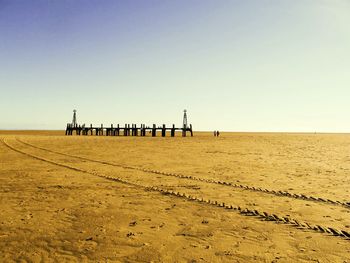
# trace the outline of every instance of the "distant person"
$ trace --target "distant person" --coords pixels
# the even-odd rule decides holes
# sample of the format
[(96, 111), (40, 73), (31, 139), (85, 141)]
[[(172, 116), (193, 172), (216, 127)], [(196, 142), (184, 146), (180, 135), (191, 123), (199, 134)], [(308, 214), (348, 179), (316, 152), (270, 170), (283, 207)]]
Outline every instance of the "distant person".
[(220, 133), (219, 131), (216, 131), (216, 136), (219, 137)]
[(216, 131), (214, 131), (214, 137), (218, 136), (217, 135)]

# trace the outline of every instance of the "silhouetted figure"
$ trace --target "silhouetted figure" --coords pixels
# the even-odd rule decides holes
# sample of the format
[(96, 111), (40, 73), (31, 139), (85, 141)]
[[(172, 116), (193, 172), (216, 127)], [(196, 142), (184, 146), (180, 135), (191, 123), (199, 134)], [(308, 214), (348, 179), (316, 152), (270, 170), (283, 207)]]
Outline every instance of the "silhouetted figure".
[(219, 137), (220, 133), (219, 131), (216, 131), (217, 137)]
[(218, 136), (217, 135), (216, 131), (214, 131), (214, 137)]

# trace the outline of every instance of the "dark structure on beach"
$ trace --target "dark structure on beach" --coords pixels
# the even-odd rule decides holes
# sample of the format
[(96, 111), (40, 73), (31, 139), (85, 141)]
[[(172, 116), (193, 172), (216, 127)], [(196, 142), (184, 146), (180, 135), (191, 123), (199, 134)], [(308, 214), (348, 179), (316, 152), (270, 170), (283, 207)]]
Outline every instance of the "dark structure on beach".
[(75, 132), (76, 135), (89, 135), (104, 136), (102, 135), (111, 136), (145, 136), (150, 133), (152, 137), (156, 137), (158, 131), (160, 131), (162, 137), (165, 137), (167, 131), (170, 131), (170, 136), (174, 138), (176, 131), (180, 131), (183, 137), (186, 137), (188, 131), (192, 137), (193, 135), (192, 124), (187, 125), (187, 113), (184, 109), (183, 126), (180, 128), (176, 128), (174, 124), (170, 127), (166, 127), (165, 124), (157, 127), (154, 123), (152, 127), (146, 126), (144, 123), (137, 127), (137, 124), (126, 124), (123, 126), (118, 125), (114, 127), (112, 123), (110, 127), (104, 127), (102, 123), (100, 127), (93, 127), (93, 125), (87, 126), (85, 124), (81, 125), (77, 125), (76, 110), (73, 110), (73, 119), (72, 123), (68, 123), (66, 127), (66, 135), (71, 135)]

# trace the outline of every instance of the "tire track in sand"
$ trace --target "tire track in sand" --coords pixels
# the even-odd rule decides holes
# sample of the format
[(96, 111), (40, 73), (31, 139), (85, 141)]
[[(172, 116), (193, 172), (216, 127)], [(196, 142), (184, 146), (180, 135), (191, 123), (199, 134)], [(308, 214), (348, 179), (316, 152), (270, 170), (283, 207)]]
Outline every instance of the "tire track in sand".
[(282, 196), (294, 199), (304, 200), (306, 201), (322, 203), (330, 205), (335, 205), (342, 206), (346, 208), (350, 209), (350, 202), (345, 202), (323, 198), (319, 197), (309, 196), (302, 194), (290, 193), (286, 191), (274, 190), (252, 186), (237, 184), (230, 182), (223, 181), (219, 180), (207, 179), (193, 176), (174, 173), (169, 173), (156, 170), (152, 170), (133, 166), (122, 165), (117, 163), (97, 160), (79, 156), (60, 152), (37, 146), (23, 141), (16, 138), (17, 141), (28, 146), (56, 154), (59, 154), (64, 156), (77, 158), (83, 160), (102, 164), (107, 165), (118, 167), (126, 169), (141, 171), (146, 173), (150, 173), (168, 176), (176, 177), (182, 179), (187, 179), (195, 181), (199, 181), (207, 183), (212, 184), (222, 185), (234, 188), (274, 195), (275, 196)]
[(299, 221), (290, 217), (273, 214), (270, 214), (264, 211), (253, 210), (248, 208), (243, 208), (237, 205), (221, 203), (216, 200), (203, 199), (203, 197), (193, 196), (175, 191), (168, 190), (153, 186), (148, 186), (128, 181), (120, 177), (104, 175), (99, 173), (93, 172), (65, 164), (60, 163), (37, 156), (21, 150), (17, 149), (6, 142), (5, 139), (1, 138), (1, 142), (10, 149), (16, 152), (37, 160), (45, 162), (61, 167), (75, 171), (96, 176), (117, 182), (143, 189), (146, 191), (152, 191), (173, 197), (178, 197), (190, 201), (235, 211), (242, 215), (256, 218), (265, 221), (275, 222), (276, 223), (293, 226), (302, 231), (309, 230), (315, 232), (342, 238), (350, 241), (350, 233), (344, 230), (318, 225), (313, 225), (306, 222)]

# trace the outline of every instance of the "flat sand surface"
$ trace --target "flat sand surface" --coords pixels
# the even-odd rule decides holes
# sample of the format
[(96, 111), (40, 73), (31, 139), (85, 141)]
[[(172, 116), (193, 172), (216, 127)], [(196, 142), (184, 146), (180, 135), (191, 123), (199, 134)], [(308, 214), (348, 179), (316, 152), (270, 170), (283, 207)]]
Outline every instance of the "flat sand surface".
[(0, 262), (350, 262), (350, 239), (345, 236), (350, 230), (350, 135), (342, 134), (231, 133), (223, 133), (217, 138), (210, 133), (195, 133), (195, 137), (154, 137), (65, 136), (63, 131), (0, 131)]

